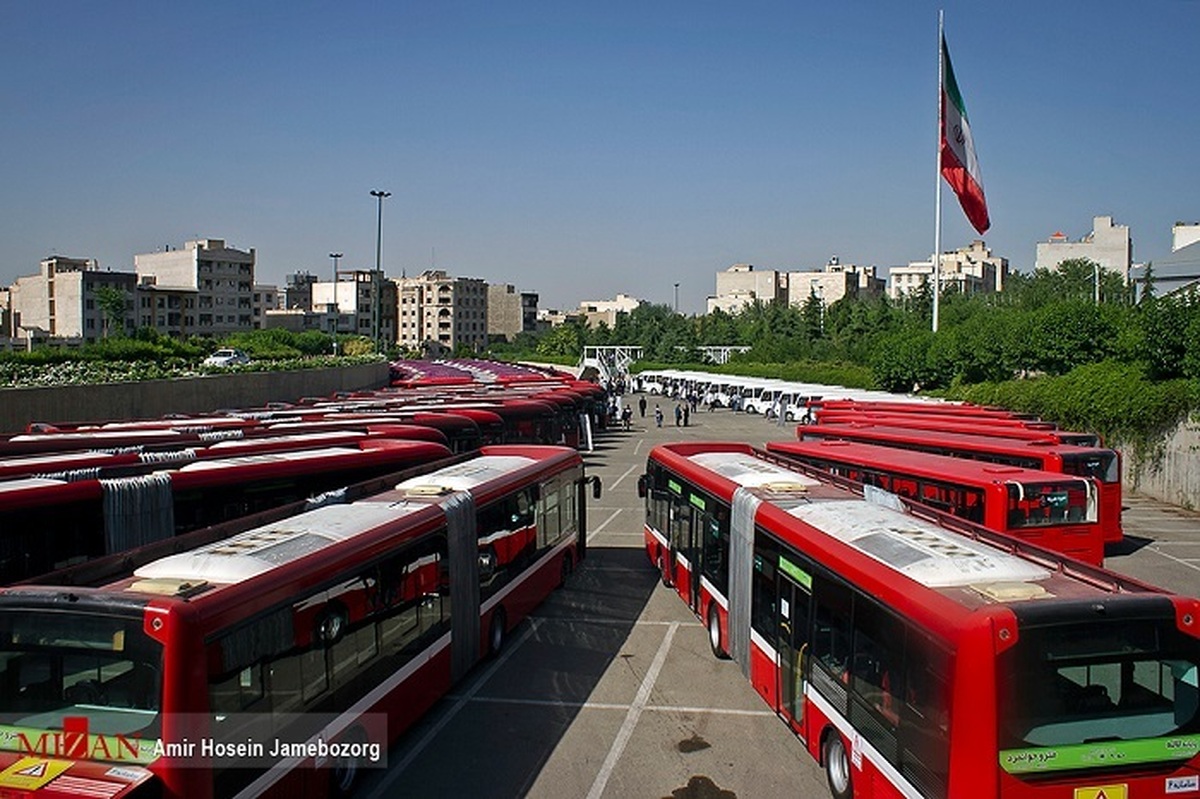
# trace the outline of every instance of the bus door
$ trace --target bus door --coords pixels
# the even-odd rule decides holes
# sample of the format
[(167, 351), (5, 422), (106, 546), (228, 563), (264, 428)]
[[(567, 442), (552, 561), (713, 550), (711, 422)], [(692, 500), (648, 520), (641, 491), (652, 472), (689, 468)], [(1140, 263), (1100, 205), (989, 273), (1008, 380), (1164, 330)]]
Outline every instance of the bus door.
[[(684, 601), (695, 609), (698, 603), (697, 592), (699, 576), (699, 550), (694, 520), (696, 508), (682, 499), (677, 499), (671, 519), (669, 540), (670, 546), (670, 576)], [(679, 560), (683, 561), (688, 574), (682, 575), (679, 569)]]
[(811, 604), (811, 576), (781, 554), (777, 571), (778, 659), (780, 712), (795, 732), (804, 738), (804, 686), (806, 674), (809, 627), (809, 612)]

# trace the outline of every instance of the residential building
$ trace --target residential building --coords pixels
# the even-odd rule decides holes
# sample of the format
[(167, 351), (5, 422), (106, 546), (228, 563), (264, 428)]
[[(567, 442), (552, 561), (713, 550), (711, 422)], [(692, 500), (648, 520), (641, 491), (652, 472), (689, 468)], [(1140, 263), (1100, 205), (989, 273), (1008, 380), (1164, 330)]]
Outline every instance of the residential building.
[(404, 277), (393, 280), (398, 290), (397, 341), (401, 347), (434, 355), (455, 351), (464, 346), (476, 352), (482, 352), (487, 346), (488, 312), (488, 286), (482, 279), (449, 276), (444, 270), (428, 270), (415, 277)]
[[(1006, 258), (994, 256), (982, 240), (975, 240), (969, 245), (950, 252), (943, 252), (940, 257), (940, 281), (943, 292), (947, 290), (957, 290), (963, 293), (988, 293), (1002, 291), (1009, 272), (1009, 263)], [(890, 298), (899, 299), (905, 294), (918, 290), (920, 286), (931, 281), (933, 272), (932, 261), (914, 261), (905, 266), (895, 266), (890, 268), (888, 292)]]
[(385, 276), (382, 270), (343, 270), (338, 273), (338, 281), (311, 281), (311, 311), (321, 313), (337, 312), (337, 332), (375, 338), (374, 321), (377, 312), (380, 319), (378, 336), (386, 345), (396, 342), (397, 294), (397, 284)]
[(1189, 223), (1177, 222), (1172, 229), (1172, 249), (1169, 255), (1148, 265), (1138, 264), (1131, 268), (1130, 281), (1135, 284), (1139, 299), (1145, 290), (1146, 275), (1149, 270), (1155, 296), (1163, 296), (1200, 287), (1200, 223)]
[(716, 294), (707, 298), (706, 313), (710, 313), (718, 308), (728, 313), (736, 313), (757, 301), (768, 303), (775, 301), (788, 301), (788, 274), (773, 270), (756, 270), (752, 264), (738, 263), (723, 271), (716, 273)]
[(510, 284), (489, 284), (487, 288), (488, 293), (487, 310), (487, 332), (489, 340), (513, 341), (520, 333), (535, 333), (537, 328), (539, 294), (532, 292), (519, 292)]
[(286, 276), (285, 281), (283, 308), (291, 310), (312, 310), (312, 286), (318, 279), (315, 275), (305, 272), (297, 272)]
[(276, 285), (257, 284), (253, 286), (252, 309), (252, 325), (254, 329), (262, 329), (266, 327), (265, 316), (267, 312), (283, 308), (284, 296)]
[(886, 280), (877, 277), (875, 266), (864, 267), (852, 264), (842, 264), (838, 257), (834, 255), (821, 271), (793, 271), (785, 273), (784, 278), (786, 284), (788, 303), (794, 306), (802, 306), (814, 295), (828, 306), (847, 296), (854, 297), (879, 296), (885, 290)]
[(126, 301), (126, 313), (119, 323), (126, 333), (134, 328), (134, 296), (138, 276), (128, 272), (101, 271), (95, 260), (54, 256), (41, 260), (38, 275), (18, 277), (9, 290), (10, 327), (14, 338), (60, 338), (93, 343), (107, 334), (110, 321), (105, 314), (101, 300), (101, 289), (115, 289), (122, 293)]
[(578, 312), (588, 327), (596, 327), (603, 323), (610, 328), (615, 326), (619, 314), (632, 312), (642, 305), (644, 301), (619, 292), (614, 300), (585, 300), (580, 302)]
[(1132, 263), (1132, 242), (1128, 226), (1114, 224), (1112, 216), (1098, 216), (1094, 218), (1092, 232), (1076, 242), (1069, 241), (1067, 236), (1060, 231), (1055, 233), (1048, 241), (1037, 243), (1035, 269), (1056, 269), (1064, 260), (1087, 259), (1097, 263), (1104, 269), (1118, 273), (1125, 282), (1129, 282)]
[[(186, 242), (183, 248), (135, 255), (134, 260), (140, 286), (154, 292), (163, 292), (155, 301), (156, 326), (162, 331), (181, 334), (218, 335), (252, 329), (255, 250), (244, 251), (228, 247), (221, 239), (201, 239)], [(177, 298), (180, 304), (175, 309), (170, 306), (170, 298)], [(172, 315), (177, 315), (178, 325), (171, 324)], [(157, 324), (158, 317), (165, 318), (163, 327)]]

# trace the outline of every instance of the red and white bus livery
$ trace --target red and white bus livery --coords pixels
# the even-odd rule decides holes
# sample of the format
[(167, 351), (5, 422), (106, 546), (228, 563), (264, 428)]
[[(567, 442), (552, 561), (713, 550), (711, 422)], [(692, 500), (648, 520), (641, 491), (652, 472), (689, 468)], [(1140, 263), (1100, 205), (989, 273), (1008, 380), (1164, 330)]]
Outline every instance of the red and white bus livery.
[(707, 625), (713, 653), (732, 658), (755, 689), (825, 767), (832, 794), (839, 799), (1069, 799), (1173, 797), (1186, 787), (1195, 794), (1200, 762), (1200, 600), (1180, 597), (888, 495), (882, 504), (796, 470), (747, 445), (690, 443), (658, 446), (651, 451), (639, 488), (646, 495), (645, 543), (652, 563)]
[[(141, 566), (132, 575), (98, 589), (27, 585), (0, 590), (0, 773), (9, 774), (39, 755), (47, 780), (3, 795), (62, 795), (88, 785), (89, 795), (192, 797), (316, 796), (348, 792), (365, 761), (362, 757), (293, 757), (250, 769), (228, 760), (198, 761), (157, 743), (209, 740), (234, 745), (247, 742), (250, 732), (293, 741), (343, 744), (393, 741), (481, 658), (502, 648), (508, 633), (569, 575), (583, 551), (586, 485), (598, 496), (599, 483), (585, 476), (578, 452), (558, 447), (500, 446), (354, 502), (323, 507)], [(519, 496), (527, 500), (533, 544), (507, 564), (485, 564), (479, 542), (513, 521), (505, 514)], [(54, 742), (69, 741), (82, 729), (88, 744), (67, 755)], [(386, 715), (386, 734), (379, 729), (380, 714)]]

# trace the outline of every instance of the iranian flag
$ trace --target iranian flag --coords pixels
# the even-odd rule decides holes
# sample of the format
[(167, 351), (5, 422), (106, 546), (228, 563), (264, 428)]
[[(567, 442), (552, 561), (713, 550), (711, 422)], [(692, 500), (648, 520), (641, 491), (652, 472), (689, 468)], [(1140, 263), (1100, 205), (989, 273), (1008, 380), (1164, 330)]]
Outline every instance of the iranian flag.
[(964, 212), (975, 229), (981, 234), (989, 228), (990, 222), (979, 168), (965, 106), (954, 75), (944, 37), (941, 42), (943, 63), (943, 79), (940, 104), (941, 132), (940, 170), (942, 175), (956, 193)]

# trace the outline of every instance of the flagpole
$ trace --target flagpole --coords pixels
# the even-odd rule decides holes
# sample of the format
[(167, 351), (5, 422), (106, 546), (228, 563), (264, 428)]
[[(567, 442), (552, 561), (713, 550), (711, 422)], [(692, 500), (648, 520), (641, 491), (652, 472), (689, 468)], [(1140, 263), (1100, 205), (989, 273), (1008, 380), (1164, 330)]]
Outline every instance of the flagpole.
[(939, 313), (940, 277), (941, 225), (941, 160), (944, 90), (944, 48), (943, 11), (939, 9), (938, 22), (938, 75), (937, 128), (935, 156), (935, 221), (933, 263), (932, 332), (938, 332)]

